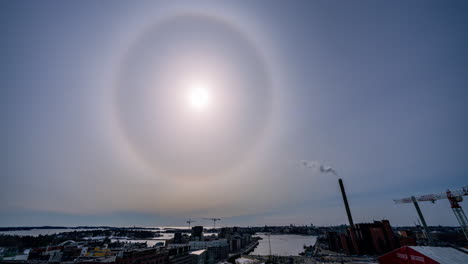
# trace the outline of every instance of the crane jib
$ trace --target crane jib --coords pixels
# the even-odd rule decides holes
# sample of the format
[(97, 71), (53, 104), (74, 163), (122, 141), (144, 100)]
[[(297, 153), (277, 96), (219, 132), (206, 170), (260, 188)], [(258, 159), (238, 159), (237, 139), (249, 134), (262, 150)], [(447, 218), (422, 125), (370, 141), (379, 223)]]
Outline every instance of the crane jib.
[[(435, 194), (422, 195), (422, 196), (415, 197), (417, 201), (428, 201), (435, 202), (435, 201), (448, 198), (446, 192), (443, 193)], [(456, 190), (451, 191), (452, 196), (456, 197), (460, 196), (464, 196), (468, 195), (468, 186), (466, 186)], [(407, 198), (393, 200), (396, 204), (407, 203), (412, 203), (412, 201), (411, 197), (407, 197)]]

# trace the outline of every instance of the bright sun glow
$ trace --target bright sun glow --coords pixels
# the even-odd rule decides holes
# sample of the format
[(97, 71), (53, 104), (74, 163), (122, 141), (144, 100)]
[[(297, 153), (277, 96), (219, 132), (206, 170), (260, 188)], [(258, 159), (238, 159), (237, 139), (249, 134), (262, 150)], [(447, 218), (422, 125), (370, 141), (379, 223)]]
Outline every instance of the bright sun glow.
[(203, 84), (192, 84), (190, 88), (189, 93), (188, 99), (191, 107), (198, 110), (202, 110), (207, 108), (210, 105), (211, 101), (211, 97), (208, 88)]

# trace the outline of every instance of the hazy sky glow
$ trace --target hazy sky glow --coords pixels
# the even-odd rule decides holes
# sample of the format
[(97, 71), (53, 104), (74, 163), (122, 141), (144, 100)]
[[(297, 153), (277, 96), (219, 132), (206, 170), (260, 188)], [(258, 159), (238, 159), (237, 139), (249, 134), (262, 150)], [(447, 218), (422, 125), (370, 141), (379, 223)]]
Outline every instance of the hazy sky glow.
[[(417, 215), (410, 205), (394, 205), (391, 199), (443, 191), (466, 185), (468, 148), (467, 135), (468, 67), (467, 4), (463, 1), (361, 1), (357, 2), (311, 1), (268, 1), (178, 1), (156, 2), (82, 1), (74, 3), (4, 1), (0, 10), (1, 106), (4, 129), (0, 131), (3, 141), (0, 202), (0, 226), (33, 225), (164, 225), (183, 226), (187, 218), (221, 217), (221, 225), (308, 224), (326, 225), (346, 223), (336, 177), (303, 167), (300, 160), (317, 160), (334, 167), (345, 181), (355, 222), (386, 218), (396, 225), (412, 225)], [(430, 225), (457, 223), (446, 201), (421, 205)]]
[[(184, 177), (199, 182), (200, 178), (215, 177), (223, 177), (250, 156), (265, 135), (272, 109), (272, 84), (265, 64), (260, 53), (248, 37), (233, 26), (217, 18), (196, 14), (184, 14), (175, 16), (154, 25), (132, 44), (122, 63), (118, 76), (116, 103), (120, 129), (124, 131), (126, 141), (137, 155), (155, 170), (156, 174), (172, 177)], [(193, 113), (194, 108), (187, 108), (185, 97), (188, 90), (203, 90), (206, 98), (209, 94), (214, 96), (211, 107), (202, 113)], [(204, 88), (190, 86), (206, 86)]]

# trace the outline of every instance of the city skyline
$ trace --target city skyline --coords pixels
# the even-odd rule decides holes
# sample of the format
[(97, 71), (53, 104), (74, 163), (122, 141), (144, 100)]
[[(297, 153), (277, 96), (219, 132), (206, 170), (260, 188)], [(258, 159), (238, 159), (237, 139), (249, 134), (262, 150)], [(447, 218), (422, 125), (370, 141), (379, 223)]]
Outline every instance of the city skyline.
[[(320, 226), (346, 224), (347, 220), (336, 176), (326, 172), (332, 169), (344, 180), (355, 223), (387, 219), (395, 226), (412, 225), (418, 220), (412, 204), (396, 205), (392, 199), (442, 192), (467, 185), (468, 83), (468, 37), (466, 33), (468, 5), (462, 1), (445, 2), (431, 1), (372, 1), (346, 2), (298, 1), (285, 5), (279, 1), (204, 1), (138, 2), (112, 1), (64, 3), (54, 1), (26, 2), (5, 1), (0, 12), (3, 40), (0, 44), (1, 67), (0, 76), (3, 129), (0, 133), (3, 140), (0, 202), (0, 226), (84, 225), (129, 226), (184, 226), (187, 218), (222, 218), (219, 226), (306, 225), (312, 223)], [(447, 200), (420, 204), (428, 225), (458, 225)], [(304, 166), (304, 161), (310, 162), (322, 165)]]

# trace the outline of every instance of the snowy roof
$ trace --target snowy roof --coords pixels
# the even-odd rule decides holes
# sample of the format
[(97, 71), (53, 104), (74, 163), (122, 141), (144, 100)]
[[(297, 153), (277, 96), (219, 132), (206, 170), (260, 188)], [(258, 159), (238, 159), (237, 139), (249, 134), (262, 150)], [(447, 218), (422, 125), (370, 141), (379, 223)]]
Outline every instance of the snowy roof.
[(410, 248), (442, 264), (464, 264), (468, 263), (468, 254), (459, 251), (453, 248), (447, 247), (440, 247), (420, 246), (410, 246)]
[(28, 255), (15, 255), (17, 256), (7, 257), (3, 258), (3, 260), (8, 261), (15, 261), (13, 260), (20, 261), (27, 261), (28, 259)]
[(251, 259), (242, 257), (240, 258), (238, 258), (235, 260), (236, 264), (251, 264), (256, 263), (259, 261)]
[(206, 250), (207, 249), (201, 249), (203, 250), (199, 250), (191, 252), (190, 253), (190, 254), (199, 255), (203, 254)]

